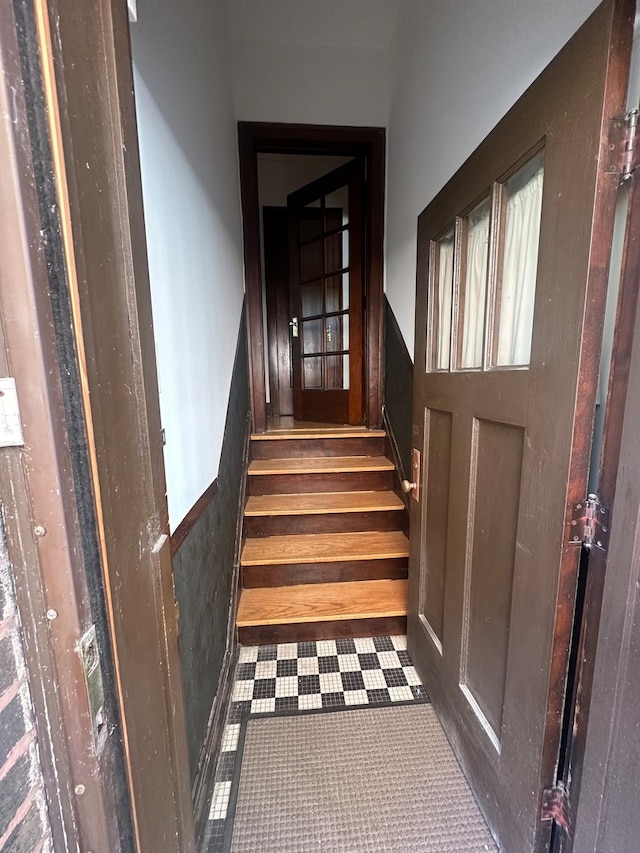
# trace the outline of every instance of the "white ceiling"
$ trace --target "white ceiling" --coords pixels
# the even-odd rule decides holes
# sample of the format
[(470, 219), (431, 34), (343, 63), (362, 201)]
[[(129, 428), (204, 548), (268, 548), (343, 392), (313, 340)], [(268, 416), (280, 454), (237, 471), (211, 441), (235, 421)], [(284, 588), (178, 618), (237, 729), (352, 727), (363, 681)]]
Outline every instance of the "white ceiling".
[(262, 41), (387, 50), (394, 32), (402, 0), (226, 0), (229, 30), (232, 37), (254, 41)]

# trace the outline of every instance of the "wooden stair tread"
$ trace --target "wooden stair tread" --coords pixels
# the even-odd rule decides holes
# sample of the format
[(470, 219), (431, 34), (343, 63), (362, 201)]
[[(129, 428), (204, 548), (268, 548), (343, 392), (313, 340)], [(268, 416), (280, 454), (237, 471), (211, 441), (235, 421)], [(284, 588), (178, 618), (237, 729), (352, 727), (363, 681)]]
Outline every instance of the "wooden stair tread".
[(238, 627), (360, 619), (371, 619), (407, 615), (407, 580), (375, 580), (329, 584), (308, 584), (296, 586), (247, 589), (242, 591), (239, 604), (237, 622)]
[(336, 492), (293, 494), (281, 494), (250, 496), (245, 507), (245, 516), (305, 515), (316, 514), (402, 510), (406, 508), (400, 497), (392, 491), (355, 491), (353, 492)]
[(251, 462), (248, 468), (248, 474), (255, 476), (281, 474), (342, 473), (368, 471), (381, 471), (394, 470), (394, 463), (385, 457), (360, 456), (334, 457), (328, 457), (269, 459), (258, 459)]
[(353, 427), (349, 428), (320, 428), (298, 429), (286, 429), (259, 434), (251, 434), (251, 441), (276, 441), (296, 439), (334, 438), (343, 439), (353, 437), (361, 438), (365, 437), (380, 438), (386, 435), (385, 430), (368, 430), (364, 428)]
[(352, 560), (370, 560), (409, 557), (409, 541), (402, 531), (368, 532), (352, 533), (305, 534), (261, 537), (246, 539), (240, 560), (242, 566), (338, 562)]

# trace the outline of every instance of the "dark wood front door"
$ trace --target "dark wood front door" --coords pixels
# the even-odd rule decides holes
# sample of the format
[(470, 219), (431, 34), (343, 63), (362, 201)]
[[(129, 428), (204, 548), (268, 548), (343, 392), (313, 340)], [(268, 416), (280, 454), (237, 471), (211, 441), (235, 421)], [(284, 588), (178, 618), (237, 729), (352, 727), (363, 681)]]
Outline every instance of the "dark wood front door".
[(551, 822), (542, 812), (543, 791), (554, 786), (580, 545), (573, 542), (572, 505), (585, 498), (614, 209), (619, 177), (612, 170), (607, 134), (611, 118), (623, 114), (633, 16), (631, 3), (604, 3), (419, 217), (413, 446), (420, 450), (423, 472), (419, 500), (411, 503), (409, 648), (501, 850), (511, 853), (548, 850)]
[(363, 162), (356, 159), (288, 196), (292, 360), (293, 372), (293, 408), (296, 419), (358, 424), (363, 421), (363, 252), (364, 248), (363, 187)]

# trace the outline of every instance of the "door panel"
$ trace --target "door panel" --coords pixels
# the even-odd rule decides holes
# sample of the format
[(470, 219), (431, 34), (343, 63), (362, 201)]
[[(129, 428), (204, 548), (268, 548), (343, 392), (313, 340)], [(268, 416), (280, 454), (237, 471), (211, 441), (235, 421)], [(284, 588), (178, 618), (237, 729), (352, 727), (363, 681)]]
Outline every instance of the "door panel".
[[(460, 667), (460, 685), (472, 703), (476, 703), (494, 738), (499, 744), (502, 722), (509, 633), (509, 622), (515, 553), (523, 443), (522, 428), (476, 418), (472, 423), (470, 494), (466, 537), (470, 545), (470, 556), (466, 567), (462, 648)], [(493, 580), (490, 586), (484, 581), (488, 576)]]
[(293, 398), (294, 416), (298, 419), (360, 424), (363, 418), (363, 260), (364, 237), (362, 161), (356, 159), (290, 195), (288, 199), (291, 304), (295, 323), (292, 327)]
[(423, 474), (420, 503), (411, 501), (409, 648), (501, 849), (514, 853), (547, 848), (551, 823), (540, 819), (542, 790), (554, 784), (579, 547), (566, 543), (572, 502), (584, 498), (611, 234), (618, 177), (612, 173), (601, 131), (610, 118), (623, 112), (632, 18), (630, 3), (605, 2), (419, 217), (414, 404), (414, 446), (422, 451)]

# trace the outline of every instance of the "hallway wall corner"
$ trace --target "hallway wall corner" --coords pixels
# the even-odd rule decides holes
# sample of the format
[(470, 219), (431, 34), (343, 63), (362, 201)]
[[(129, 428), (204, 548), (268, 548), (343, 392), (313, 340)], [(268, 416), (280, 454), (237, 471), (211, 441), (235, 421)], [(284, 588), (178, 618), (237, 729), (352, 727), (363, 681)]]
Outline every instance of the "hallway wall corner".
[(412, 421), (413, 362), (390, 304), (385, 297), (384, 320), (384, 407), (388, 429), (397, 447), (399, 459), (402, 467), (402, 476), (407, 476), (411, 469)]

